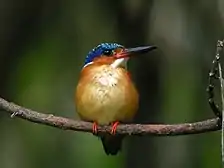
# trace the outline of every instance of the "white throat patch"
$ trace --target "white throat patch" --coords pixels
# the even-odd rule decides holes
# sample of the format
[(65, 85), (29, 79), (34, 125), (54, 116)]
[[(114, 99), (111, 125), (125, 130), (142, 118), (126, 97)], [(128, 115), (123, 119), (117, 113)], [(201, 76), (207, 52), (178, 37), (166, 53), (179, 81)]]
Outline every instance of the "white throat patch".
[(129, 58), (122, 58), (115, 60), (111, 65), (111, 67), (116, 68), (122, 65), (126, 68), (127, 68), (127, 62)]

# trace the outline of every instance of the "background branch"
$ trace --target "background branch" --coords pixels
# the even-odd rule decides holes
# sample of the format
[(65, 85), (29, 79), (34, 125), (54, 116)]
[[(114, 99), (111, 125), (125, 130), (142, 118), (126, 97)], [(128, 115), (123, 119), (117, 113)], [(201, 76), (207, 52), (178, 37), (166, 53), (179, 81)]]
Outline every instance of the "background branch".
[[(117, 130), (117, 134), (132, 135), (153, 135), (166, 136), (179, 135), (196, 134), (208, 132), (213, 131), (220, 130), (221, 128), (219, 124), (219, 118), (213, 118), (215, 119), (210, 119), (198, 122), (169, 125), (161, 124), (122, 124), (118, 126)], [(80, 121), (75, 121), (70, 119), (52, 115), (53, 114), (45, 114), (41, 113), (28, 109), (7, 101), (1, 98), (0, 99), (0, 109), (7, 112), (11, 114), (11, 117), (18, 117), (32, 122), (50, 126), (66, 130), (80, 131), (87, 132), (92, 132), (92, 123), (88, 122)], [(110, 126), (99, 126), (99, 133), (109, 132), (111, 128)]]

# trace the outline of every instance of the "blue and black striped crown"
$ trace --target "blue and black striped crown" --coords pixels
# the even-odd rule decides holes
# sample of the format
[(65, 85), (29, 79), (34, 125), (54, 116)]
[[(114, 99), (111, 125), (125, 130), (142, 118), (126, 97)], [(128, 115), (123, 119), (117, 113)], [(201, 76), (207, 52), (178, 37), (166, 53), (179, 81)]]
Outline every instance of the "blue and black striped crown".
[(117, 48), (123, 48), (125, 47), (121, 45), (116, 43), (102, 43), (100, 44), (89, 52), (85, 59), (85, 65), (93, 61), (93, 59), (103, 54), (104, 51), (109, 50), (113, 50)]

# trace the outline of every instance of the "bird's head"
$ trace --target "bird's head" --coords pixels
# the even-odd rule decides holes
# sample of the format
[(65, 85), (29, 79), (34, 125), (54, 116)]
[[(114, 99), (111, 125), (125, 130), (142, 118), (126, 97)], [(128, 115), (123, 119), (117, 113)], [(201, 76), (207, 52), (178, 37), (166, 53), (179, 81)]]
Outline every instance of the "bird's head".
[(148, 46), (132, 48), (126, 48), (122, 45), (115, 43), (102, 43), (100, 44), (90, 51), (86, 57), (84, 67), (85, 67), (92, 64), (104, 65), (106, 64), (110, 65), (115, 68), (119, 67), (126, 68), (126, 64), (130, 56), (141, 53), (147, 52), (156, 48), (155, 46)]

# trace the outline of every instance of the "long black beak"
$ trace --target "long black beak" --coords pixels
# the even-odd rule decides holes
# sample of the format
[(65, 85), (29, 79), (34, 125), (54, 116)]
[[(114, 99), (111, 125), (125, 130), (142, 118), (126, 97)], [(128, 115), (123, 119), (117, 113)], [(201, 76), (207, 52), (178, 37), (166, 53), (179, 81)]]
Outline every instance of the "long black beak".
[(124, 49), (124, 51), (116, 55), (116, 57), (117, 59), (122, 58), (131, 57), (129, 56), (134, 55), (146, 53), (153, 50), (157, 48), (156, 46), (144, 46), (140, 47), (130, 48)]

